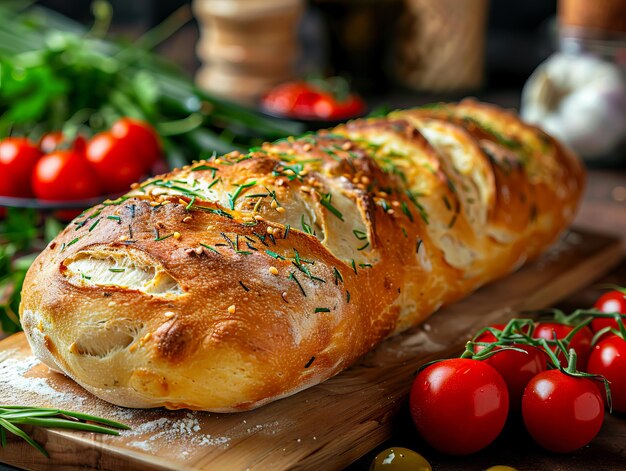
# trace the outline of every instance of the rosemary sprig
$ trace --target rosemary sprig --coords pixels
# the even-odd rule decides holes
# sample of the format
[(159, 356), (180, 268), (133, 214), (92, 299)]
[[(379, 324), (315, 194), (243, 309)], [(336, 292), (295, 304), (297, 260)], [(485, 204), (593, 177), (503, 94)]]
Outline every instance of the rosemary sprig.
[(58, 428), (113, 435), (120, 435), (116, 429), (125, 430), (131, 429), (124, 424), (107, 419), (81, 413), (51, 408), (45, 408), (10, 405), (0, 405), (0, 431), (3, 439), (1, 446), (5, 446), (5, 435), (6, 431), (21, 438), (48, 458), (48, 453), (44, 448), (16, 425), (28, 425), (47, 428)]

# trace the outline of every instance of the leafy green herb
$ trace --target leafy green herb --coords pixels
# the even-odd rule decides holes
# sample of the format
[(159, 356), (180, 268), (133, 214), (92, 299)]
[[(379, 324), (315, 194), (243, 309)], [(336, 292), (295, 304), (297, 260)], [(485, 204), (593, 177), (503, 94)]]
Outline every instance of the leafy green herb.
[(113, 216), (109, 215), (111, 216), (107, 216), (107, 219), (112, 220), (114, 220), (118, 222), (119, 224), (121, 221), (121, 217), (117, 216)]
[(45, 456), (50, 457), (45, 449), (16, 425), (27, 425), (48, 428), (67, 429), (113, 435), (120, 435), (116, 429), (129, 430), (128, 426), (114, 421), (86, 414), (57, 409), (7, 405), (0, 405), (0, 430), (2, 430), (2, 446), (5, 446), (5, 430), (21, 438)]
[(322, 307), (317, 307), (314, 312), (317, 313), (327, 312), (331, 312), (332, 311), (328, 308)]
[(109, 272), (110, 271), (114, 273), (118, 273), (125, 272), (125, 268), (109, 268)]
[(367, 248), (370, 244), (369, 242), (366, 242), (364, 245), (356, 249), (359, 251), (361, 251)]

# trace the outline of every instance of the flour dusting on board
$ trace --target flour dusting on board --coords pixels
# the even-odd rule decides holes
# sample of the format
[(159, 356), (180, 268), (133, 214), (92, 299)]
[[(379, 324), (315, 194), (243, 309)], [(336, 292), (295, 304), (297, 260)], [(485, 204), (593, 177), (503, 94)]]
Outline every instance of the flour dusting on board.
[(248, 423), (245, 419), (233, 426), (223, 425), (219, 415), (193, 411), (169, 411), (161, 409), (128, 409), (116, 406), (96, 398), (65, 376), (53, 372), (31, 355), (17, 350), (0, 351), (0, 403), (64, 409), (77, 411), (122, 422), (130, 426), (132, 430), (122, 431), (119, 437), (98, 437), (99, 440), (128, 447), (137, 451), (156, 455), (168, 459), (192, 459), (196, 451), (210, 447), (225, 449), (229, 447), (232, 440), (257, 434), (274, 435), (290, 424), (276, 421), (260, 423)]
[(0, 398), (6, 401), (12, 398), (19, 399), (22, 404), (26, 401), (30, 405), (39, 402), (44, 398), (50, 402), (55, 404), (59, 403), (59, 407), (72, 405), (83, 404), (86, 398), (77, 395), (70, 392), (62, 392), (51, 387), (46, 378), (32, 377), (24, 376), (34, 367), (41, 363), (33, 357), (28, 357), (21, 360), (10, 358), (0, 362)]
[[(229, 437), (213, 437), (212, 435), (200, 433), (201, 427), (195, 412), (187, 412), (184, 417), (174, 420), (162, 417), (158, 419), (144, 423), (128, 431), (123, 431), (120, 435), (129, 437), (138, 436), (149, 436), (141, 441), (132, 441), (128, 443), (129, 446), (146, 451), (155, 451), (161, 447), (163, 441), (169, 442), (176, 441), (179, 443), (184, 443), (186, 447), (213, 446), (219, 445), (228, 447)], [(183, 450), (185, 456), (188, 450)]]

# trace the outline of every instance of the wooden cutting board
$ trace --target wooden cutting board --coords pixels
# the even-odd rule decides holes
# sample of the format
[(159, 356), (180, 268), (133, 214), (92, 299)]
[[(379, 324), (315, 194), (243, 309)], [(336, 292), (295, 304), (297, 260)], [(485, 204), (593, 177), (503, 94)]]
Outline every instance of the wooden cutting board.
[(65, 377), (52, 372), (33, 358), (22, 333), (0, 342), (0, 403), (55, 407), (80, 411), (128, 423), (133, 428), (118, 437), (37, 429), (29, 430), (52, 456), (47, 459), (14, 438), (5, 449), (0, 449), (0, 461), (28, 469), (61, 471), (82, 469), (121, 470), (207, 469), (226, 470), (341, 469), (390, 437), (392, 418), (407, 395), (416, 369), (424, 362), (457, 353), (472, 334), (486, 324), (510, 319), (518, 311), (547, 307), (592, 282), (620, 261), (623, 250), (618, 239), (594, 233), (574, 231), (536, 262), (499, 281), (486, 286), (465, 300), (441, 310), (420, 326), (386, 341), (351, 368), (320, 385), (251, 412), (228, 414), (157, 410), (133, 410), (116, 407), (99, 400)]

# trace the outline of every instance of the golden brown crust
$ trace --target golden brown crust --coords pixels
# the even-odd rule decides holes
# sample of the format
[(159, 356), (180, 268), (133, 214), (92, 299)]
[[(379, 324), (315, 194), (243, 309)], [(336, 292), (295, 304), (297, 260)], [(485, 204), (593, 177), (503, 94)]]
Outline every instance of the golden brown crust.
[(125, 198), (93, 208), (70, 224), (38, 258), (25, 279), (21, 311), (24, 327), (35, 354), (100, 397), (120, 405), (232, 411), (250, 409), (318, 383), (341, 371), (387, 336), (421, 322), (436, 309), (513, 270), (545, 249), (571, 221), (583, 186), (583, 170), (577, 159), (553, 139), (498, 108), (467, 100), (457, 105), (393, 112), (389, 118), (353, 121), (334, 130), (269, 144), (246, 155), (235, 153), (204, 161), (137, 185)]

